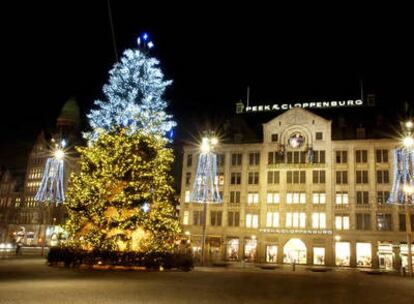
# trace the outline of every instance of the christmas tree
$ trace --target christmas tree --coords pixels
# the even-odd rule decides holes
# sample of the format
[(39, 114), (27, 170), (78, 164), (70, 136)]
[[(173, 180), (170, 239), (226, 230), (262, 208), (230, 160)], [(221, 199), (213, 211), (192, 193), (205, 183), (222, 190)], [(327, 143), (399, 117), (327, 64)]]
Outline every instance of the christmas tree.
[(172, 203), (173, 197), (172, 181), (169, 175), (170, 168), (173, 161), (173, 154), (171, 150), (165, 147), (165, 139), (137, 132), (127, 137), (123, 128), (120, 132), (102, 133), (90, 147), (77, 148), (81, 156), (80, 163), (80, 173), (72, 176), (71, 184), (68, 190), (66, 204), (68, 211), (69, 217), (66, 227), (73, 240), (77, 240), (83, 248), (90, 249), (96, 248), (113, 250), (154, 251), (168, 251), (172, 249), (174, 239), (179, 228)]
[[(160, 68), (158, 59), (148, 56), (148, 49), (141, 47), (141, 49), (129, 49), (125, 51), (119, 63), (115, 64), (113, 68), (109, 73), (109, 81), (103, 88), (103, 92), (107, 100), (97, 100), (95, 103), (97, 109), (92, 110), (88, 117), (92, 132), (86, 133), (86, 138), (94, 140), (96, 139), (100, 130), (110, 131), (119, 127), (127, 127), (127, 132), (131, 133), (139, 130), (148, 134), (158, 134), (163, 136), (177, 124), (172, 120), (172, 116), (166, 113), (167, 103), (163, 98), (165, 90), (171, 83), (171, 81), (166, 81)], [(152, 42), (148, 41), (148, 35), (144, 34), (139, 39), (139, 43), (142, 39), (149, 46), (153, 46)]]
[(164, 134), (175, 125), (170, 116), (165, 113), (166, 103), (162, 98), (165, 88), (171, 83), (164, 80), (156, 59), (148, 57), (142, 50), (127, 50), (120, 62), (111, 70), (108, 84), (103, 87), (108, 100), (95, 102), (99, 109), (92, 110), (88, 117), (92, 130), (88, 135), (89, 141), (88, 147), (77, 148), (80, 155), (80, 173), (72, 175), (67, 194), (66, 204), (69, 218), (65, 227), (71, 236), (71, 240), (86, 249), (106, 249), (118, 251), (164, 252), (172, 249), (175, 238), (179, 231), (179, 225), (175, 215), (173, 200), (172, 178), (169, 174), (173, 160), (172, 150), (167, 147), (168, 141)]

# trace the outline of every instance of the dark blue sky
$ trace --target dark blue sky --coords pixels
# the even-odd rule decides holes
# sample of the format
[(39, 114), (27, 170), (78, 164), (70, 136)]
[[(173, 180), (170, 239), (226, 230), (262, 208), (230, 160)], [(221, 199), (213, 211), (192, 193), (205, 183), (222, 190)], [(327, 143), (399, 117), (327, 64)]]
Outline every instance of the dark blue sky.
[[(111, 1), (117, 51), (136, 46), (136, 37), (143, 31), (149, 31), (155, 42), (154, 54), (160, 59), (165, 73), (174, 83), (167, 96), (171, 104), (170, 110), (179, 122), (178, 141), (188, 136), (207, 121), (220, 121), (234, 112), (234, 102), (245, 98), (246, 86), (250, 84), (252, 104), (270, 101), (292, 101), (300, 99), (351, 98), (359, 96), (359, 80), (363, 78), (367, 90), (375, 92), (391, 108), (394, 103), (405, 100), (413, 103), (414, 57), (409, 10), (402, 7), (396, 9), (372, 7), (365, 9), (358, 7), (327, 10), (327, 7), (280, 7), (240, 4), (226, 8), (222, 4), (214, 7), (199, 6), (167, 7), (161, 2), (145, 7), (138, 1)], [(2, 33), (3, 73), (5, 80), (2, 97), (2, 118), (0, 122), (0, 163), (13, 167), (20, 165), (36, 135), (41, 129), (53, 126), (59, 110), (67, 98), (73, 96), (78, 99), (84, 116), (97, 98), (101, 97), (101, 87), (105, 83), (108, 71), (115, 60), (106, 1), (47, 1), (40, 3), (27, 2), (4, 6), (3, 12)]]

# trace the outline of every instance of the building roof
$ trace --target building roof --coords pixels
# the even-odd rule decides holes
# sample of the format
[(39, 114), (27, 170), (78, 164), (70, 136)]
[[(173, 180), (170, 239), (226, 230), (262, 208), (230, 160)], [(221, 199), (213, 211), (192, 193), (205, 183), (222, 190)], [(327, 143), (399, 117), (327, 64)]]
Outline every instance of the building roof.
[(62, 121), (69, 122), (71, 122), (75, 124), (80, 124), (80, 112), (79, 107), (77, 101), (73, 98), (68, 99), (62, 108), (61, 112), (58, 118), (58, 123)]

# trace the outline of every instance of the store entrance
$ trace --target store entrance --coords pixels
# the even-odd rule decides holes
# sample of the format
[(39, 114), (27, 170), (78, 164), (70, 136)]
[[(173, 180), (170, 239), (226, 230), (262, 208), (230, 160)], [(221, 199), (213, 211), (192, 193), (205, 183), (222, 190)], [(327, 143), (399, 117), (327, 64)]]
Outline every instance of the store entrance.
[(284, 256), (283, 262), (286, 263), (306, 264), (306, 245), (300, 239), (294, 238), (295, 239), (290, 239), (285, 245), (283, 250)]

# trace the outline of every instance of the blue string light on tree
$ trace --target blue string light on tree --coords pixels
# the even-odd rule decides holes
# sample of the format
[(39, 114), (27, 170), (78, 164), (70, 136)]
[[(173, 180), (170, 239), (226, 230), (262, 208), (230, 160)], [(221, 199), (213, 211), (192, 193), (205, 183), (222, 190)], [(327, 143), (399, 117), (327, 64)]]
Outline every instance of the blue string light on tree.
[(110, 132), (121, 128), (125, 129), (126, 134), (132, 134), (139, 131), (149, 135), (156, 135), (162, 137), (167, 140), (171, 138), (169, 133), (177, 124), (172, 120), (172, 116), (166, 113), (168, 103), (163, 97), (166, 88), (171, 85), (172, 80), (165, 80), (157, 59), (150, 56), (150, 50), (155, 46), (147, 33), (143, 33), (137, 39), (138, 47), (135, 49), (127, 49), (123, 54), (119, 62), (115, 64), (110, 72), (109, 81), (103, 88), (105, 99), (95, 101), (96, 109), (93, 109), (88, 115), (90, 126), (92, 131), (83, 135), (90, 141), (95, 141), (102, 132)]
[(64, 160), (65, 154), (64, 149), (66, 146), (66, 141), (62, 140), (60, 143), (56, 144), (52, 156), (47, 159), (40, 186), (36, 194), (35, 199), (36, 201), (45, 202), (61, 203), (65, 200), (64, 187)]
[(194, 181), (193, 188), (190, 196), (190, 200), (194, 202), (204, 203), (211, 202), (221, 202), (221, 198), (219, 192), (218, 186), (217, 163), (217, 155), (213, 152), (214, 146), (218, 145), (218, 141), (216, 137), (208, 138), (210, 137), (203, 137), (201, 145), (201, 152), (199, 156), (196, 174)]

